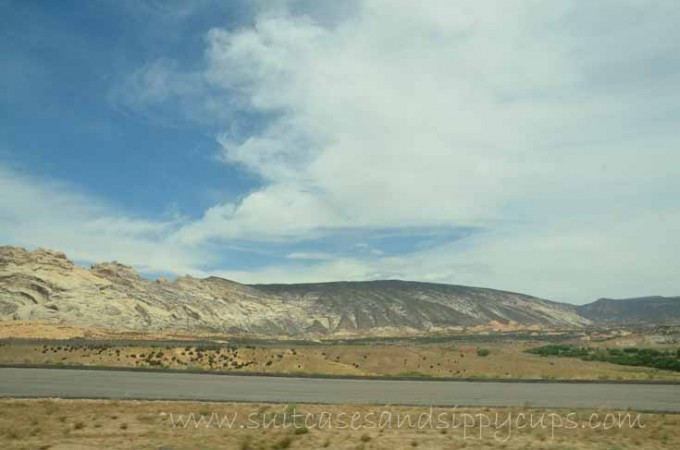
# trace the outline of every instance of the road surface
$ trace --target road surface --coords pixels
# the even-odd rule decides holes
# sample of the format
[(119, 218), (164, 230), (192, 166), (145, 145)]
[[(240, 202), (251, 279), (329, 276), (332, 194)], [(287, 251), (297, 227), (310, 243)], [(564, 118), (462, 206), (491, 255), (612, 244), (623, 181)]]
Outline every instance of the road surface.
[(577, 383), (559, 383), (375, 380), (277, 377), (150, 372), (31, 368), (0, 368), (0, 397), (41, 397), (223, 401), (246, 402), (319, 403), (360, 403), (449, 406), (519, 406), (573, 408), (611, 408), (649, 411), (680, 412), (680, 385)]

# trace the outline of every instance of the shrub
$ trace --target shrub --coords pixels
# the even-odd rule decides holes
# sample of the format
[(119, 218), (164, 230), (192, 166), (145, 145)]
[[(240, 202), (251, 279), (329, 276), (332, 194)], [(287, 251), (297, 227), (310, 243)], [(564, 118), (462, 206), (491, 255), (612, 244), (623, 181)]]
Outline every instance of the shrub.
[(680, 371), (680, 362), (678, 353), (673, 354), (672, 352), (653, 349), (647, 349), (627, 348), (622, 350), (616, 349), (607, 349), (571, 346), (567, 345), (549, 345), (527, 350), (527, 352), (544, 356), (573, 357), (577, 357), (587, 361), (599, 361), (622, 365), (651, 367), (664, 370)]
[(286, 436), (277, 442), (272, 446), (272, 449), (276, 450), (280, 450), (289, 448), (292, 443), (292, 439), (290, 436)]

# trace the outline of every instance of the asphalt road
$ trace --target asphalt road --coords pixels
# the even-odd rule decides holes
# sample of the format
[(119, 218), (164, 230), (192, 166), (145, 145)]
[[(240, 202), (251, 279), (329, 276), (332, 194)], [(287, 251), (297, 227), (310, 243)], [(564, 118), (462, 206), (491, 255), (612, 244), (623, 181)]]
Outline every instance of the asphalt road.
[(611, 408), (649, 411), (680, 412), (680, 386), (641, 384), (491, 382), (453, 381), (368, 380), (250, 376), (65, 369), (19, 368), (0, 368), (0, 397), (41, 397), (226, 401), (243, 402), (322, 403), (360, 403), (453, 406), (520, 406), (574, 408)]

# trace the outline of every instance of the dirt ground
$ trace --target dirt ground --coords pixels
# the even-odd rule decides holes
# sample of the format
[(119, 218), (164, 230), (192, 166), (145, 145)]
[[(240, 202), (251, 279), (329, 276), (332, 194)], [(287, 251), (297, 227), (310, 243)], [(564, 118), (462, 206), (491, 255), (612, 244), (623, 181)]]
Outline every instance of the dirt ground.
[(206, 333), (194, 333), (190, 335), (178, 333), (151, 333), (129, 332), (115, 332), (95, 328), (81, 327), (65, 324), (56, 323), (44, 321), (21, 321), (5, 320), (0, 322), (0, 339), (6, 339), (10, 338), (19, 339), (23, 338), (32, 339), (71, 339), (75, 338), (102, 339), (148, 340), (159, 339), (188, 340), (194, 340), (200, 338), (209, 338), (213, 336)]
[(617, 380), (680, 380), (680, 373), (642, 367), (622, 366), (604, 362), (586, 361), (574, 358), (543, 357), (523, 352), (528, 348), (544, 344), (535, 342), (509, 342), (502, 343), (354, 345), (274, 346), (235, 346), (226, 344), (218, 347), (202, 347), (193, 345), (156, 347), (147, 345), (119, 346), (107, 344), (63, 345), (0, 344), (0, 363), (134, 367), (269, 373), (350, 375), (475, 378), (564, 379)]
[(0, 448), (69, 450), (88, 449), (163, 449), (168, 450), (251, 449), (414, 449), (598, 449), (680, 449), (680, 415), (606, 411), (566, 410), (420, 408), (385, 406), (235, 404), (219, 403), (112, 401), (96, 400), (2, 399), (0, 403)]

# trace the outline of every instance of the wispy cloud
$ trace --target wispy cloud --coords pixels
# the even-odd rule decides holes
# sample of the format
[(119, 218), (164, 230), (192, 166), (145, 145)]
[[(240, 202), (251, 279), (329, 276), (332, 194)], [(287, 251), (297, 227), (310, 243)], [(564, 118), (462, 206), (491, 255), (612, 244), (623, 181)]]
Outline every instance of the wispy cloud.
[(298, 260), (308, 260), (317, 261), (330, 260), (338, 257), (336, 255), (320, 252), (293, 252), (287, 255), (287, 259)]
[(252, 270), (219, 271), (224, 277), (253, 283), (282, 282), (313, 282), (391, 278), (491, 287), (532, 294), (546, 298), (572, 302), (584, 302), (603, 297), (623, 297), (654, 295), (678, 295), (675, 260), (680, 241), (677, 237), (680, 212), (672, 210), (647, 211), (635, 217), (601, 216), (597, 218), (553, 222), (503, 228), (432, 248), (391, 256), (380, 256), (368, 259), (360, 256), (336, 255), (331, 258), (293, 258), (293, 263), (272, 265)]
[(191, 273), (200, 272), (200, 268), (212, 261), (213, 257), (199, 248), (183, 247), (169, 242), (169, 237), (179, 224), (172, 221), (148, 220), (131, 217), (101, 199), (84, 193), (76, 187), (57, 181), (34, 177), (0, 165), (0, 233), (3, 237), (3, 244), (23, 245), (31, 248), (39, 246), (66, 251), (69, 257), (82, 261), (95, 262), (114, 259), (136, 265), (138, 269), (148, 272)]

